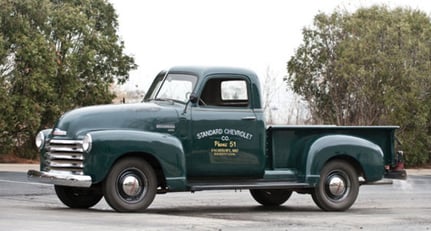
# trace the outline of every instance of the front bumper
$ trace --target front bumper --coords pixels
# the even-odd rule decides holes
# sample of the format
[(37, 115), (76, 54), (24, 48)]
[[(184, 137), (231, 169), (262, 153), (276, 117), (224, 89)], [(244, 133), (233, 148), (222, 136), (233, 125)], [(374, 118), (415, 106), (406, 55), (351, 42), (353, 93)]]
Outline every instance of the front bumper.
[(28, 180), (30, 181), (42, 183), (58, 185), (74, 187), (83, 187), (87, 188), (91, 186), (92, 184), (92, 178), (89, 176), (85, 175), (81, 175), (63, 174), (46, 172), (42, 171), (30, 170), (27, 173)]

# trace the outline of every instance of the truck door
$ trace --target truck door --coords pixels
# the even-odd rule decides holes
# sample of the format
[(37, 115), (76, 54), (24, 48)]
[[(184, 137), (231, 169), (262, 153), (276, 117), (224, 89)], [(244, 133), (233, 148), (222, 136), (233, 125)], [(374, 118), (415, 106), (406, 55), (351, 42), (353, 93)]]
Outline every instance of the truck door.
[(264, 167), (264, 150), (265, 130), (263, 121), (261, 116), (257, 116), (251, 105), (250, 81), (246, 76), (236, 75), (216, 75), (208, 78), (199, 95), (199, 100), (192, 108), (192, 133), (193, 151), (189, 153), (187, 160), (187, 172), (189, 177), (221, 177), (225, 176), (234, 177), (258, 177), (263, 175)]

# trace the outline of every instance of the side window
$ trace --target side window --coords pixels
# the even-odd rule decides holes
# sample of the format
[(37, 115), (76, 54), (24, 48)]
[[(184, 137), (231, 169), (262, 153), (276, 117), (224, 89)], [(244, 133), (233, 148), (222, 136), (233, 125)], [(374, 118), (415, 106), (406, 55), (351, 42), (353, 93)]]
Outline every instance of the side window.
[(229, 101), (227, 100), (236, 101), (247, 101), (248, 99), (247, 85), (245, 81), (243, 80), (231, 80), (229, 81), (225, 81), (221, 82), (221, 95), (222, 101)]
[(214, 78), (209, 80), (208, 80), (204, 88), (199, 101), (199, 105), (204, 106), (232, 107), (249, 107), (249, 98), (248, 85), (246, 80), (242, 79), (215, 78)]

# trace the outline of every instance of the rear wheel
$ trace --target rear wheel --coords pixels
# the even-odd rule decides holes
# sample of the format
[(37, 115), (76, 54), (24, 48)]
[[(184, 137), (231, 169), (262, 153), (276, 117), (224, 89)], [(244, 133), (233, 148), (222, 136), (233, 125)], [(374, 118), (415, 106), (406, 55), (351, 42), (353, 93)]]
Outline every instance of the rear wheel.
[(151, 204), (157, 191), (157, 177), (152, 167), (145, 160), (137, 158), (127, 158), (121, 160), (114, 165), (107, 177), (103, 186), (104, 195), (106, 200), (111, 207), (117, 211), (122, 212), (135, 212), (144, 210)]
[(323, 167), (320, 174), (320, 181), (312, 193), (312, 197), (315, 203), (322, 209), (326, 211), (344, 211), (351, 207), (357, 198), (359, 190), (359, 184), (358, 175), (353, 167), (348, 162), (339, 160), (335, 160), (330, 162)]
[(281, 189), (251, 189), (250, 192), (252, 196), (256, 201), (264, 206), (278, 206), (282, 204), (287, 201), (290, 197), (293, 191)]
[(88, 208), (93, 206), (97, 204), (101, 199), (103, 195), (99, 187), (93, 186), (90, 188), (81, 188), (55, 185), (55, 191), (59, 199), (66, 205), (71, 208)]

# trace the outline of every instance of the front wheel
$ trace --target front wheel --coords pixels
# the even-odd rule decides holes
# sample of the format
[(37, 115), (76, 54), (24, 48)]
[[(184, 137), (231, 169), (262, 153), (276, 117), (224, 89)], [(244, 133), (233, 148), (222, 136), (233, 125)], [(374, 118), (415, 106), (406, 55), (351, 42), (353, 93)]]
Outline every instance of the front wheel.
[(103, 195), (99, 187), (93, 186), (90, 188), (81, 188), (65, 186), (55, 185), (55, 191), (59, 199), (66, 205), (71, 208), (89, 208), (97, 204), (101, 199)]
[(290, 197), (292, 193), (293, 192), (289, 190), (277, 189), (251, 189), (250, 192), (252, 196), (256, 201), (264, 206), (278, 206), (282, 204), (287, 201)]
[(142, 159), (136, 158), (127, 158), (121, 160), (113, 166), (104, 183), (103, 188), (105, 198), (109, 205), (115, 210), (121, 212), (133, 212), (142, 211), (150, 205), (154, 199), (157, 189), (157, 178), (152, 166)]
[(344, 211), (351, 207), (357, 198), (359, 190), (359, 183), (358, 176), (354, 168), (346, 161), (336, 160), (337, 161), (332, 161), (325, 165), (321, 171), (320, 176), (320, 181), (312, 193), (313, 201), (322, 209), (326, 211)]

